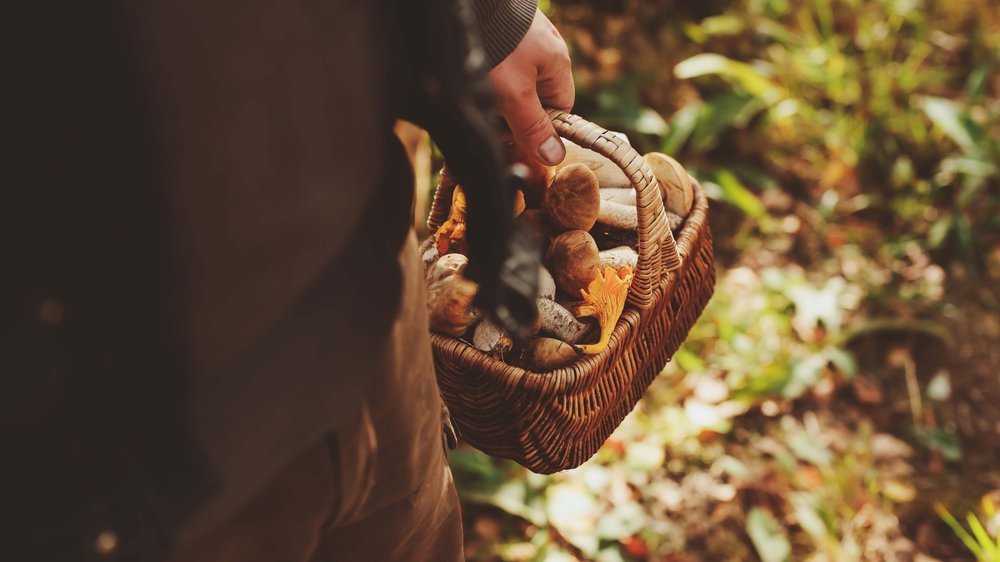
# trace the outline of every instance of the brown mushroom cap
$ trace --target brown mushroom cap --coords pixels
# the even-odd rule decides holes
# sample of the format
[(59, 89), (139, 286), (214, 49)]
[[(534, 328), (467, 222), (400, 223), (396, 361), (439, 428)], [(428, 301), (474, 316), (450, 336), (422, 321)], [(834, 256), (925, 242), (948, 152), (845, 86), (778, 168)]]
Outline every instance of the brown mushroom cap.
[(589, 283), (596, 277), (600, 269), (599, 251), (596, 242), (588, 232), (581, 230), (571, 230), (561, 234), (553, 240), (546, 254), (546, 263), (555, 280), (558, 287), (567, 294), (575, 296), (580, 295), (580, 290), (588, 287)]
[(564, 230), (589, 230), (597, 220), (601, 200), (598, 180), (594, 173), (584, 164), (576, 164), (560, 169), (544, 193), (543, 208), (554, 224)]
[(529, 341), (525, 349), (525, 368), (537, 372), (544, 372), (562, 368), (574, 362), (580, 355), (574, 347), (557, 339), (540, 337)]

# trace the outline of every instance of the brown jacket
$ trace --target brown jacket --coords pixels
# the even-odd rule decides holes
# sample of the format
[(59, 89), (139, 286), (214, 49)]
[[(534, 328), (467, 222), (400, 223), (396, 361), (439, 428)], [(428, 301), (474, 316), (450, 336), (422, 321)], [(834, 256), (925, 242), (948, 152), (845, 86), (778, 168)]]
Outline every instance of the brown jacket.
[[(2, 228), (10, 289), (4, 291), (3, 371), (17, 381), (5, 398), (4, 433), (17, 460), (5, 467), (5, 486), (19, 483), (9, 509), (24, 507), (24, 537), (51, 545), (91, 545), (98, 529), (115, 527), (127, 553), (159, 552), (177, 532), (190, 533), (221, 520), (258, 491), (288, 460), (351, 417), (373, 384), (372, 369), (398, 305), (400, 279), (396, 255), (409, 226), (411, 184), (391, 126), (406, 103), (410, 52), (428, 29), (414, 29), (399, 15), (424, 3), (410, 0), (334, 0), (330, 2), (204, 2), (184, 0), (71, 5), (57, 16), (27, 5), (16, 18), (37, 58), (15, 68), (19, 116), (10, 131), (22, 140), (14, 173), (27, 179), (3, 209)], [(533, 0), (476, 0), (474, 5), (491, 63), (501, 61), (524, 35), (536, 8)], [(56, 561), (61, 553), (35, 554)]]

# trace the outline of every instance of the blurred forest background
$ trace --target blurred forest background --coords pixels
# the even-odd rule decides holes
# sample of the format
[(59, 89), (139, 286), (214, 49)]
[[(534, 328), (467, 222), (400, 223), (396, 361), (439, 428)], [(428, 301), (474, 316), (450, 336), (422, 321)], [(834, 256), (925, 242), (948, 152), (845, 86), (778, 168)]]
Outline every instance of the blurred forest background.
[(577, 83), (577, 113), (610, 129), (626, 132), (640, 153), (657, 150), (677, 157), (703, 184), (709, 194), (719, 276), (715, 297), (686, 342), (637, 408), (593, 459), (576, 470), (544, 477), (465, 447), (452, 452), (451, 460), (464, 509), (469, 561), (760, 561), (1000, 560), (1000, 319), (1000, 6), (991, 0), (703, 0), (695, 3), (670, 0), (554, 0), (541, 3), (570, 45)]

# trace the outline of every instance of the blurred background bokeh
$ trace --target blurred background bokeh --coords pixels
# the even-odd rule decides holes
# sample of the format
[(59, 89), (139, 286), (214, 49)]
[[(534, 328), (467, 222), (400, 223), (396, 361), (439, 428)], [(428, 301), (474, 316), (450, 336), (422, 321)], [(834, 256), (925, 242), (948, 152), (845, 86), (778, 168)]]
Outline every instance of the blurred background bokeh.
[[(1000, 8), (993, 0), (602, 0), (541, 2), (570, 45), (577, 84), (576, 114), (627, 135), (639, 152), (660, 151), (674, 156), (699, 178), (709, 195), (719, 276), (715, 297), (688, 339), (633, 413), (593, 459), (576, 470), (544, 477), (465, 447), (451, 453), (451, 461), (465, 513), (469, 561), (724, 561), (999, 560), (1000, 430)], [(418, 171), (426, 194), (431, 166)]]

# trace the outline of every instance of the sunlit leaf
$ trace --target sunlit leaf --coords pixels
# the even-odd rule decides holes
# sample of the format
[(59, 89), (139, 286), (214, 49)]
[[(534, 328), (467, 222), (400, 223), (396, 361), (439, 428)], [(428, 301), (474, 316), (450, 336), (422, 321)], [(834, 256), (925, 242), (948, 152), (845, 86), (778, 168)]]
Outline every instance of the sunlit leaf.
[(773, 516), (770, 512), (762, 508), (754, 507), (746, 516), (746, 529), (757, 552), (763, 562), (785, 562), (791, 559), (791, 547), (784, 528)]
[(973, 152), (977, 145), (963, 121), (964, 109), (957, 103), (948, 99), (930, 96), (918, 97), (918, 104), (932, 122), (938, 127), (950, 138), (967, 152)]
[(619, 503), (611, 512), (602, 515), (595, 531), (598, 536), (605, 539), (624, 539), (636, 534), (648, 526), (649, 517), (640, 505), (634, 501)]
[(759, 198), (745, 187), (734, 174), (725, 170), (720, 170), (715, 177), (715, 184), (719, 190), (719, 194), (718, 198), (732, 204), (750, 216), (756, 219), (760, 219), (766, 214), (766, 210)]
[(818, 442), (810, 434), (803, 432), (797, 432), (787, 437), (787, 444), (796, 457), (804, 461), (820, 467), (828, 467), (833, 460), (833, 454), (827, 447)]
[(740, 85), (750, 94), (764, 98), (769, 103), (775, 103), (780, 97), (780, 91), (772, 81), (759, 69), (749, 64), (733, 60), (717, 54), (709, 53), (702, 53), (691, 57), (677, 64), (674, 69), (674, 74), (681, 79), (688, 79), (701, 76), (712, 75), (720, 75), (731, 79)]
[(661, 136), (667, 133), (669, 127), (667, 123), (659, 113), (650, 108), (646, 107), (641, 109), (633, 124), (633, 129), (639, 133)]
[(569, 483), (560, 483), (549, 487), (546, 493), (546, 511), (549, 521), (567, 540), (586, 554), (592, 556), (596, 553), (598, 545), (598, 537), (593, 533), (599, 514), (599, 506), (595, 497), (582, 488)]
[(791, 494), (789, 499), (798, 522), (801, 527), (818, 542), (825, 540), (831, 534), (819, 513), (818, 502), (816, 497), (812, 494), (801, 492), (796, 492)]

